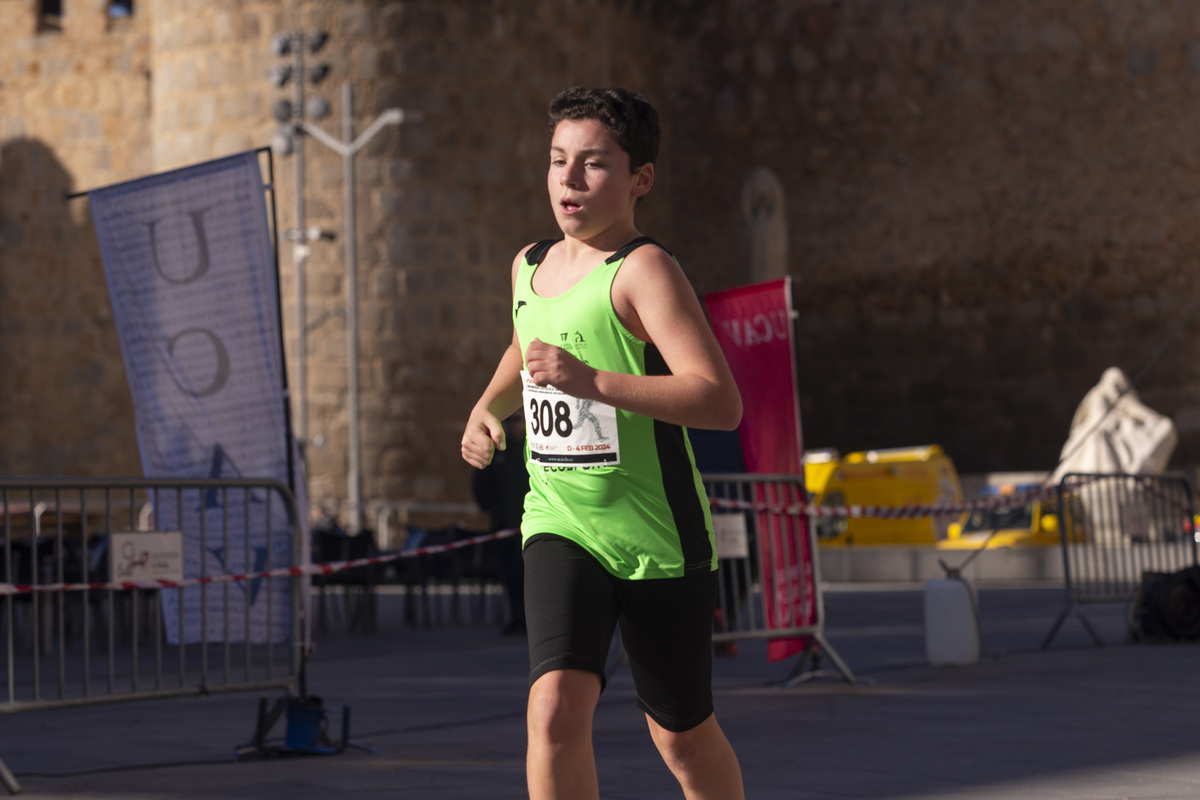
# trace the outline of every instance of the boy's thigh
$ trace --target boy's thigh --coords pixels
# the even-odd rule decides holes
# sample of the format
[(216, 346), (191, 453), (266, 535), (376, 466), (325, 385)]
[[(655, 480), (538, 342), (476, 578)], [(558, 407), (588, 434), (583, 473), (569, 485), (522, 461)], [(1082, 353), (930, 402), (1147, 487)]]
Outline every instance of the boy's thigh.
[(712, 715), (712, 627), (717, 595), (717, 577), (715, 572), (699, 572), (676, 578), (620, 582), (621, 605), (620, 625), (622, 641), (635, 683), (639, 706), (664, 729), (677, 732), (689, 730)]
[(619, 604), (612, 577), (591, 554), (571, 541), (553, 534), (540, 534), (527, 541), (524, 550), (525, 579), (524, 583), (526, 624), (530, 659), (530, 684), (545, 673), (560, 669), (577, 669), (597, 673), (603, 685), (606, 679), (605, 667), (619, 611)]

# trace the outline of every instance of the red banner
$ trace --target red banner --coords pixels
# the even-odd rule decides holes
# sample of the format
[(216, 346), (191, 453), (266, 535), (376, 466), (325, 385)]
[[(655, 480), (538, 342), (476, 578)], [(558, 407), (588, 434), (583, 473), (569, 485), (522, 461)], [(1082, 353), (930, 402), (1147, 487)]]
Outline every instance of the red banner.
[(747, 471), (751, 473), (802, 475), (801, 457), (802, 447), (792, 319), (791, 278), (711, 293), (704, 298), (716, 336), (741, 391), (744, 411), (739, 433)]
[[(756, 533), (761, 565), (766, 629), (782, 630), (815, 626), (818, 620), (815, 577), (806, 517), (770, 511), (757, 513)], [(784, 507), (803, 500), (799, 487), (791, 484), (768, 484), (756, 486), (756, 501), (775, 507)], [(773, 661), (782, 660), (802, 651), (810, 641), (805, 637), (771, 639), (768, 644), (768, 660)]]
[[(747, 473), (803, 475), (799, 400), (796, 377), (791, 277), (713, 293), (704, 298), (715, 334), (742, 394), (744, 412), (739, 431)], [(757, 527), (767, 628), (783, 629), (816, 624), (815, 578), (806, 520), (760, 512)], [(770, 641), (768, 656), (773, 662), (802, 651), (807, 643), (802, 637)], [(765, 487), (759, 487), (758, 502), (795, 501), (803, 498), (765, 497)]]

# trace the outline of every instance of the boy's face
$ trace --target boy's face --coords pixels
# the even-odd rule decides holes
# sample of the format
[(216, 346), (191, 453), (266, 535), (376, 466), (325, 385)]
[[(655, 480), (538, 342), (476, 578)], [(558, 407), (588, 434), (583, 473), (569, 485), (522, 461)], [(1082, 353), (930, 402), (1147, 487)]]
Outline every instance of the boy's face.
[(560, 120), (552, 136), (547, 184), (550, 199), (558, 224), (564, 235), (583, 240), (589, 240), (632, 224), (633, 209), (637, 199), (649, 191), (653, 182), (653, 164), (646, 164), (631, 172), (629, 155), (621, 149), (607, 127), (597, 120)]

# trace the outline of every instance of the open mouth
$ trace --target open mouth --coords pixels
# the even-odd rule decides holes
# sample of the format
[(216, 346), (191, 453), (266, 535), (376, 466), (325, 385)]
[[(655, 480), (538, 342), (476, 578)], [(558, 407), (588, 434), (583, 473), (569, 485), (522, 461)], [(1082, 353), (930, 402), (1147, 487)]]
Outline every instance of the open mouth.
[(560, 203), (560, 207), (564, 214), (571, 215), (579, 211), (581, 207), (579, 204), (569, 200), (562, 200)]

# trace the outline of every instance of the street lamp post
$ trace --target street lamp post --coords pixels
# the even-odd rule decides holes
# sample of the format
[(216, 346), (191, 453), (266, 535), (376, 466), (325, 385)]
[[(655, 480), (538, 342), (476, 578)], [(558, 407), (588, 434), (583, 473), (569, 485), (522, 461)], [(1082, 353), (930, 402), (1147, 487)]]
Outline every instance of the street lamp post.
[(348, 528), (352, 533), (360, 530), (362, 505), (361, 453), (359, 426), (358, 349), (355, 180), (354, 156), (386, 127), (417, 119), (419, 115), (396, 108), (387, 109), (356, 139), (354, 133), (352, 86), (348, 83), (342, 83), (342, 139), (338, 140), (316, 125), (303, 121), (298, 124), (301, 130), (343, 157), (344, 197), (345, 297), (346, 305), (345, 312), (347, 345), (348, 425), (348, 503), (349, 509)]
[(358, 138), (354, 136), (352, 86), (348, 83), (342, 84), (342, 140), (337, 139), (309, 120), (320, 120), (329, 113), (329, 104), (319, 97), (313, 97), (306, 104), (304, 93), (305, 78), (317, 85), (330, 71), (326, 64), (313, 64), (305, 73), (304, 50), (317, 53), (327, 41), (327, 35), (320, 31), (279, 33), (272, 41), (272, 53), (277, 56), (292, 55), (292, 64), (276, 64), (270, 71), (271, 82), (281, 88), (292, 80), (294, 87), (293, 101), (277, 100), (271, 111), (282, 127), (272, 141), (272, 151), (281, 156), (294, 155), (296, 191), (294, 201), (295, 227), (284, 234), (293, 242), (293, 260), (296, 272), (298, 357), (297, 364), (298, 399), (297, 406), (298, 437), (305, 446), (308, 442), (306, 379), (307, 333), (305, 262), (312, 252), (307, 242), (330, 237), (318, 228), (305, 228), (303, 134), (307, 134), (342, 156), (344, 188), (345, 308), (347, 339), (348, 452), (348, 529), (353, 533), (361, 530), (362, 488), (359, 422), (357, 284), (354, 156), (387, 126), (419, 118), (416, 114), (396, 108), (386, 109)]
[(281, 128), (272, 141), (272, 150), (280, 156), (293, 156), (294, 178), (294, 227), (284, 232), (284, 236), (293, 243), (292, 252), (296, 283), (296, 319), (297, 341), (296, 376), (297, 391), (296, 404), (297, 437), (303, 449), (309, 444), (307, 402), (307, 325), (306, 302), (306, 262), (311, 253), (310, 241), (329, 237), (323, 231), (305, 227), (305, 166), (303, 137), (298, 134), (306, 113), (310, 118), (319, 119), (328, 114), (328, 103), (315, 95), (305, 107), (305, 79), (316, 85), (328, 74), (328, 65), (315, 63), (305, 74), (305, 49), (314, 55), (322, 49), (328, 38), (322, 31), (292, 31), (277, 34), (271, 41), (271, 53), (278, 57), (291, 56), (291, 64), (281, 63), (273, 66), (269, 74), (271, 82), (280, 88), (290, 82), (293, 86), (293, 100), (280, 99), (272, 106), (272, 113), (281, 124)]

